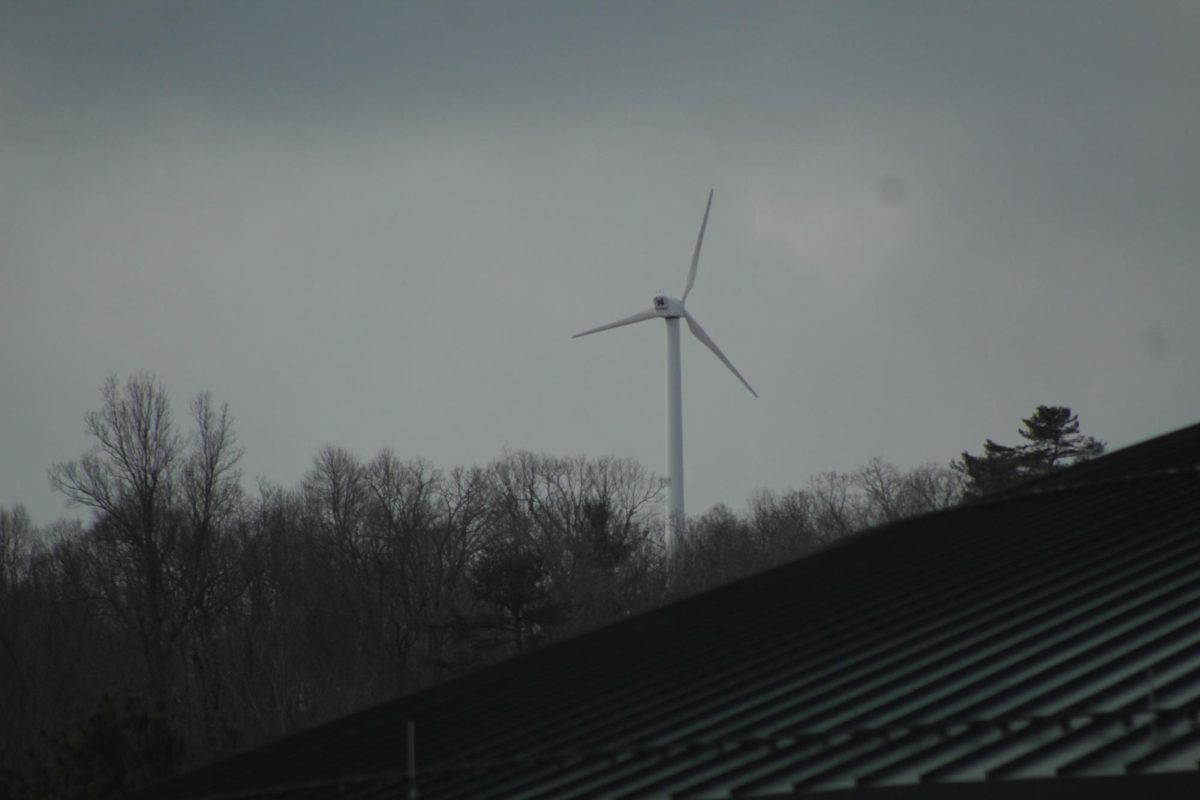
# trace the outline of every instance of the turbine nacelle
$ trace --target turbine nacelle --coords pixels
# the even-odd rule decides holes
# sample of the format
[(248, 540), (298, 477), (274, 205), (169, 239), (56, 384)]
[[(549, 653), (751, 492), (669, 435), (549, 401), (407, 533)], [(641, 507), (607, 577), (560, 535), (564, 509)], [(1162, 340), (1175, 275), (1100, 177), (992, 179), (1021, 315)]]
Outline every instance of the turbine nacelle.
[(652, 306), (656, 316), (667, 318), (678, 318), (686, 316), (686, 312), (682, 301), (678, 299), (662, 294), (654, 296)]

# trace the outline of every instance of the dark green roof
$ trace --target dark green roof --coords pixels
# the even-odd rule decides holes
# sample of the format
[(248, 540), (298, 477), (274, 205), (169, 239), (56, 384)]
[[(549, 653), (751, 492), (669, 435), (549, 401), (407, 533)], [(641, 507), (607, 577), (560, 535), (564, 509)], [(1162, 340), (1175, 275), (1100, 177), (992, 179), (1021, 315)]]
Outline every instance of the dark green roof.
[[(145, 797), (398, 798), (415, 788), (421, 798), (692, 797), (1005, 797), (1200, 797), (1200, 426), (1193, 426), (972, 504), (864, 532), (807, 558), (277, 742), (163, 784)], [(414, 729), (415, 775), (409, 776), (406, 731)]]

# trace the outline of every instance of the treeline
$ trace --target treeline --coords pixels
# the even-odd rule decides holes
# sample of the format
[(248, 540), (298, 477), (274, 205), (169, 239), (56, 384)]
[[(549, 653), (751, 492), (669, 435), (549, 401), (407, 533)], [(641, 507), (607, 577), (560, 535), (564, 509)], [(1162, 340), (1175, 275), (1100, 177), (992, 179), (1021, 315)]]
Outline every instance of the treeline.
[(103, 386), (101, 408), (85, 417), (94, 447), (77, 460), (52, 466), (49, 480), (67, 499), (92, 512), (89, 523), (59, 522), (38, 531), (21, 506), (0, 510), (0, 797), (105, 797), (233, 750), (266, 741), (702, 589), (799, 557), (858, 529), (958, 503), (972, 482), (968, 470), (929, 465), (903, 471), (878, 459), (851, 473), (822, 473), (800, 490), (755, 493), (743, 513), (719, 505), (693, 520), (670, 555), (663, 546), (660, 479), (632, 460), (506, 452), (488, 466), (445, 469), (383, 449), (368, 461), (338, 446), (322, 447), (297, 487), (260, 482), (254, 492), (245, 490), (233, 416), (204, 393), (192, 400), (187, 424), (176, 424), (167, 391), (149, 375), (138, 375), (121, 384), (114, 377)]

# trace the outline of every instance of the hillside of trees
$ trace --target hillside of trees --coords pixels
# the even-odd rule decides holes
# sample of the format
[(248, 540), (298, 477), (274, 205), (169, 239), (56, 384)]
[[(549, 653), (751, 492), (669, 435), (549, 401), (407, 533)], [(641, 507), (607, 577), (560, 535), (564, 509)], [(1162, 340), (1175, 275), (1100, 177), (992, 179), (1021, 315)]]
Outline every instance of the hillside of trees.
[(486, 466), (443, 468), (384, 449), (367, 459), (337, 446), (321, 447), (299, 486), (244, 485), (233, 415), (205, 393), (192, 399), (185, 421), (176, 420), (167, 390), (147, 374), (121, 382), (112, 377), (102, 388), (100, 408), (84, 419), (94, 446), (76, 460), (50, 467), (50, 482), (69, 501), (90, 512), (90, 520), (34, 527), (23, 507), (0, 508), (0, 797), (108, 797), (233, 751), (267, 741), (703, 589), (800, 557), (857, 530), (947, 506), (1101, 452), (1103, 443), (1081, 436), (1070, 409), (1042, 406), (1021, 428), (1024, 444), (1006, 448), (988, 440), (983, 455), (904, 470), (877, 459), (849, 473), (826, 472), (787, 492), (758, 491), (741, 512), (719, 504), (693, 520), (672, 554), (662, 544), (660, 479), (632, 460), (506, 452)]

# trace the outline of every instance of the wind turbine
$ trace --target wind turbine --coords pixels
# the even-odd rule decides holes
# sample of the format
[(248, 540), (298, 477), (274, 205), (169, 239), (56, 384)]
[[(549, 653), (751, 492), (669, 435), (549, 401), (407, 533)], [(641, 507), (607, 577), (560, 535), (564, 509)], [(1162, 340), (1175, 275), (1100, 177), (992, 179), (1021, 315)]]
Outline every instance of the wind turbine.
[(666, 395), (667, 427), (666, 443), (668, 500), (666, 512), (667, 545), (669, 551), (673, 550), (676, 537), (681, 531), (685, 520), (684, 511), (680, 333), (679, 320), (683, 318), (694, 336), (714, 353), (755, 397), (759, 396), (685, 307), (685, 302), (695, 282), (699, 257), (713, 196), (711, 189), (696, 244), (684, 292), (680, 299), (661, 294), (654, 296), (651, 308), (620, 320), (583, 331), (571, 337), (576, 338), (656, 318), (664, 319), (667, 326), (667, 391)]

